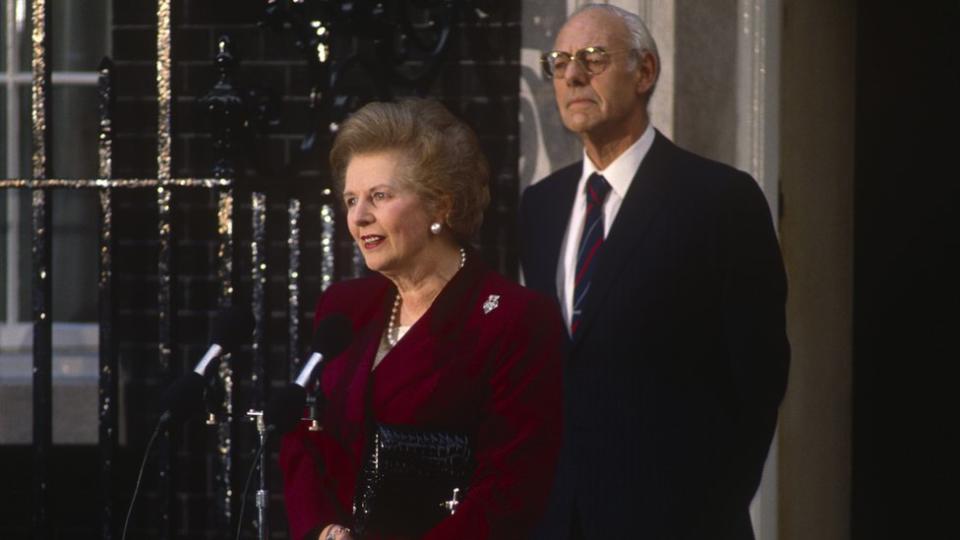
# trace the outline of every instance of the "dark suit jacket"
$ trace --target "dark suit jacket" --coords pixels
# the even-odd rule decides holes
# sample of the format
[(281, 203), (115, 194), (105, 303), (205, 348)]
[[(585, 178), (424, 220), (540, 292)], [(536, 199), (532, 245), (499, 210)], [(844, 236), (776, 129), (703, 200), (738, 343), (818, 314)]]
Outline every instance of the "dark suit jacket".
[[(752, 539), (748, 507), (758, 485), (785, 387), (789, 356), (784, 317), (786, 288), (784, 269), (765, 198), (755, 181), (745, 173), (684, 151), (659, 134), (639, 168), (601, 250), (578, 334), (564, 368), (564, 445), (542, 537), (567, 539), (574, 517), (588, 538), (701, 539)], [(576, 163), (526, 189), (521, 204), (521, 258), (527, 286), (556, 298), (557, 264), (583, 163)]]
[[(555, 302), (492, 273), (474, 253), (425, 313), (371, 373), (371, 368), (395, 295), (394, 285), (379, 276), (334, 284), (322, 295), (317, 307), (317, 321), (333, 313), (344, 313), (352, 322), (355, 337), (350, 347), (324, 367), (320, 386), (328, 399), (322, 432), (308, 432), (303, 425), (283, 439), (280, 458), (291, 536), (299, 540), (311, 529), (334, 522), (350, 526), (354, 491), (364, 443), (366, 403), (377, 422), (419, 426), (426, 430), (444, 430), (471, 433), (477, 468), (455, 515), (443, 521), (424, 538), (434, 539), (526, 538), (542, 513), (556, 467), (560, 439), (562, 322)], [(486, 313), (483, 308), (491, 295), (499, 295), (498, 306)]]

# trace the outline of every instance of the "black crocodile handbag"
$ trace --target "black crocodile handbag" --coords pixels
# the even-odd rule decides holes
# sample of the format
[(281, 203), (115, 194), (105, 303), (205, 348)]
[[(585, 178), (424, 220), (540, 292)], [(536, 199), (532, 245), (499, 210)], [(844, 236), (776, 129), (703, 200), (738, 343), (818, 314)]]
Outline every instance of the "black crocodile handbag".
[(469, 437), (462, 434), (423, 431), (409, 426), (385, 425), (377, 423), (368, 437), (354, 499), (354, 530), (361, 538), (368, 534), (382, 534), (419, 537), (446, 517), (455, 512), (458, 501), (462, 499), (473, 468), (471, 447)]

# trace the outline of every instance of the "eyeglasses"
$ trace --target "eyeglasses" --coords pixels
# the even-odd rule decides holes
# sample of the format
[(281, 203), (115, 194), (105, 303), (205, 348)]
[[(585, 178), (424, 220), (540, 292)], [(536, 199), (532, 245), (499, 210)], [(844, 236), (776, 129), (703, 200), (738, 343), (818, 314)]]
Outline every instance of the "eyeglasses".
[(614, 51), (609, 51), (602, 47), (595, 47), (591, 46), (578, 50), (572, 55), (563, 51), (551, 51), (544, 53), (541, 57), (541, 63), (544, 74), (550, 78), (563, 79), (567, 68), (571, 61), (575, 61), (591, 76), (597, 75), (603, 72), (610, 63), (610, 55), (620, 52), (632, 51), (634, 49), (626, 49)]

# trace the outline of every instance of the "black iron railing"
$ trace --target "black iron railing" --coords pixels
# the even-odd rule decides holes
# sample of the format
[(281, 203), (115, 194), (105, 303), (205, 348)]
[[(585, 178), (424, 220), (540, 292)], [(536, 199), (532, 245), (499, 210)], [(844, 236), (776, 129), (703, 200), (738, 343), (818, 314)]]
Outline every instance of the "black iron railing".
[[(296, 372), (301, 341), (301, 297), (304, 194), (302, 188), (276, 178), (293, 178), (304, 157), (316, 151), (349, 112), (371, 98), (390, 99), (394, 92), (423, 95), (442, 64), (459, 15), (472, 4), (468, 0), (375, 2), (266, 0), (262, 25), (292, 35), (310, 68), (312, 128), (304, 137), (298, 153), (281, 171), (272, 171), (260, 178), (237, 179), (238, 142), (253, 128), (263, 129), (276, 122), (276, 103), (268, 93), (242, 92), (233, 78), (238, 65), (228, 37), (218, 40), (216, 55), (217, 83), (201, 102), (210, 122), (215, 157), (209, 178), (177, 178), (172, 175), (171, 89), (172, 0), (157, 0), (157, 138), (155, 178), (113, 178), (113, 65), (106, 59), (100, 66), (99, 170), (96, 178), (51, 178), (51, 158), (49, 26), (51, 4), (46, 0), (32, 0), (32, 177), (23, 179), (0, 179), (0, 189), (23, 189), (31, 191), (32, 219), (33, 405), (33, 530), (35, 539), (52, 538), (49, 487), (58, 480), (49, 474), (52, 442), (52, 210), (51, 196), (54, 189), (96, 190), (99, 195), (99, 278), (98, 463), (101, 539), (115, 539), (124, 509), (115, 506), (130, 488), (114, 481), (118, 444), (118, 363), (114, 274), (116, 250), (114, 224), (115, 196), (119, 190), (154, 190), (157, 215), (157, 363), (163, 378), (170, 382), (177, 374), (171, 358), (176, 344), (176, 230), (172, 216), (177, 190), (207, 190), (216, 199), (218, 305), (222, 308), (237, 302), (237, 269), (245, 271), (249, 280), (251, 306), (256, 320), (252, 343), (253, 402), (238, 410), (234, 369), (226, 360), (218, 365), (218, 403), (212, 403), (208, 421), (215, 429), (214, 469), (209, 483), (216, 503), (216, 522), (210, 526), (224, 532), (234, 530), (237, 486), (234, 461), (236, 440), (256, 438), (252, 428), (238, 427), (248, 405), (260, 406), (269, 390), (266, 366), (267, 269), (286, 268), (287, 345), (290, 373)], [(337, 238), (334, 222), (337, 211), (328, 188), (320, 188), (321, 288), (339, 277), (358, 274), (361, 262), (356, 255), (336, 266)], [(159, 478), (159, 537), (173, 539), (174, 463), (170, 432), (164, 432), (156, 459)], [(286, 209), (287, 257), (282, 260), (267, 260), (267, 202), (282, 200)], [(249, 238), (237, 238), (239, 199), (250, 206)], [(241, 261), (236, 258), (238, 242), (250, 242), (250, 259)], [(367, 85), (358, 90), (357, 79)]]

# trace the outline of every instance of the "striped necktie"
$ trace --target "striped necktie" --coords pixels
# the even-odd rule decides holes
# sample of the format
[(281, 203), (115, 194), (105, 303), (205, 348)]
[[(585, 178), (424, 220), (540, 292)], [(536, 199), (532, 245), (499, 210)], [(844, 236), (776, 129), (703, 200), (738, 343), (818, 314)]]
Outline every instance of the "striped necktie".
[(604, 239), (604, 215), (603, 204), (611, 188), (604, 177), (594, 172), (588, 179), (586, 192), (587, 206), (584, 223), (583, 231), (578, 248), (574, 287), (573, 310), (571, 320), (571, 335), (575, 335), (579, 324), (583, 308), (590, 288), (591, 278), (596, 265), (596, 259)]

